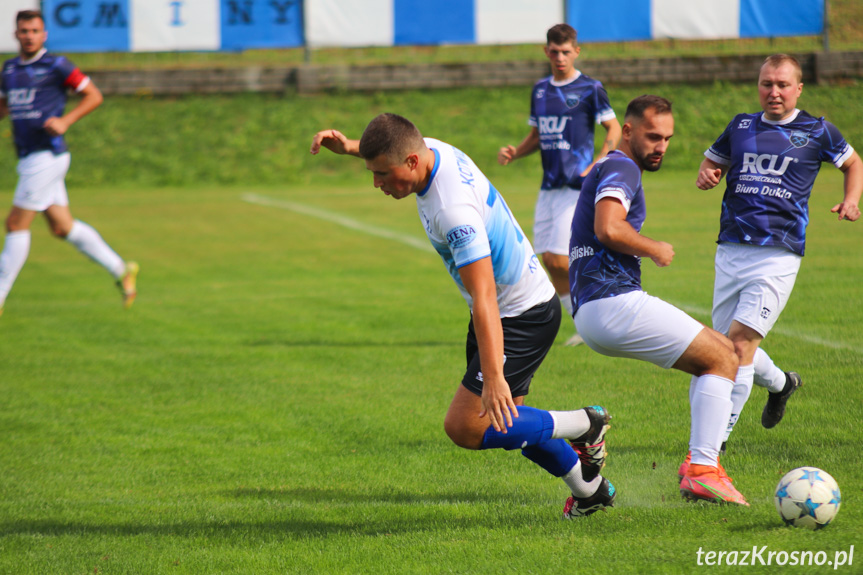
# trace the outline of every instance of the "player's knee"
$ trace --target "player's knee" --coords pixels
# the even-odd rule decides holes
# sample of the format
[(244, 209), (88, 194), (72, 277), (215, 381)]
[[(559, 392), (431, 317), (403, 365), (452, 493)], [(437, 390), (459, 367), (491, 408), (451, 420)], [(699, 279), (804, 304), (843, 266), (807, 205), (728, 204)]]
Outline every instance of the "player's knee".
[(444, 428), (447, 435), (455, 445), (467, 449), (476, 450), (480, 448), (482, 441), (482, 436), (477, 434), (472, 428), (463, 421), (449, 415), (448, 413), (444, 423)]

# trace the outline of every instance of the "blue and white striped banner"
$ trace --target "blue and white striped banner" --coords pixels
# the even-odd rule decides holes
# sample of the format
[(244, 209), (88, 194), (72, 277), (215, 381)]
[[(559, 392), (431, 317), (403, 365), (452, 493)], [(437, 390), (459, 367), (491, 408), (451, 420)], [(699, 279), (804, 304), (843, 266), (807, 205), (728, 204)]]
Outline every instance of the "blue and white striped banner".
[[(761, 37), (822, 34), (824, 0), (783, 0), (780, 11), (772, 1), (762, 0), (471, 0), (42, 0), (49, 36), (49, 48), (59, 52), (98, 51), (240, 50), (254, 48), (357, 46), (544, 43), (546, 29), (565, 19), (579, 31), (579, 42), (643, 40), (657, 38), (699, 39)], [(14, 13), (20, 9), (37, 7), (37, 0), (0, 0), (0, 31), (5, 20), (14, 30)], [(0, 50), (17, 51), (17, 45), (11, 35), (0, 34)]]
[(824, 0), (783, 0), (779, 10), (776, 3), (768, 0), (603, 0), (600, 4), (581, 0), (567, 0), (567, 21), (579, 31), (579, 41), (591, 42), (660, 39), (658, 38), (703, 39), (820, 35), (824, 28)]

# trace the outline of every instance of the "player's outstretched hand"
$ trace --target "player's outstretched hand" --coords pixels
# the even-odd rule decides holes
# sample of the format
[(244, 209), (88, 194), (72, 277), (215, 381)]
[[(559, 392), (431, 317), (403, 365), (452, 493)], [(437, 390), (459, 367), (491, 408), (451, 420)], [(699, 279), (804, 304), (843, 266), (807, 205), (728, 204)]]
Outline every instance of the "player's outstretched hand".
[(507, 429), (513, 425), (512, 419), (518, 416), (517, 408), (512, 398), (509, 386), (502, 377), (497, 381), (493, 381), (487, 380), (483, 382), (482, 403), (482, 409), (479, 414), (480, 419), (488, 414), (491, 426), (498, 432), (507, 433)]
[(509, 145), (504, 147), (500, 148), (497, 160), (500, 165), (506, 165), (514, 159), (516, 151), (516, 146)]
[(339, 131), (333, 129), (329, 129), (318, 132), (314, 137), (310, 149), (310, 153), (316, 156), (320, 151), (322, 146), (337, 154), (347, 154), (356, 155), (358, 152), (357, 140), (350, 140)]
[(697, 178), (696, 185), (700, 190), (708, 190), (717, 186), (721, 180), (722, 174), (722, 170), (718, 168), (714, 169), (708, 168), (700, 170)]
[(665, 267), (671, 264), (675, 253), (672, 245), (666, 242), (660, 242), (657, 242), (658, 246), (655, 254), (649, 258), (659, 267)]
[(844, 202), (836, 205), (830, 211), (838, 214), (838, 220), (856, 221), (860, 217), (861, 213), (859, 207), (855, 204)]

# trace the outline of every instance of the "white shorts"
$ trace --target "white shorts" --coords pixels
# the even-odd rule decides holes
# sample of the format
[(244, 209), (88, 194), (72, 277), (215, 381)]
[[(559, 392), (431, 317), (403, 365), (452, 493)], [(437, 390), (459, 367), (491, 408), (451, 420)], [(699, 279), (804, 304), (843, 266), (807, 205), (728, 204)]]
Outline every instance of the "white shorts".
[(41, 151), (30, 154), (19, 160), (17, 167), (19, 179), (13, 198), (13, 205), (20, 208), (33, 211), (42, 212), (52, 205), (67, 206), (69, 202), (65, 182), (65, 177), (70, 165), (71, 158), (70, 153), (66, 152), (56, 156), (50, 151)]
[(771, 330), (790, 297), (802, 261), (802, 257), (783, 248), (730, 243), (721, 243), (717, 248), (715, 260), (715, 276), (712, 320), (714, 329), (727, 335), (733, 319), (753, 329), (764, 338)]
[(576, 205), (580, 195), (580, 190), (567, 188), (548, 190), (540, 190), (535, 208), (534, 229), (534, 249), (537, 254), (548, 253), (568, 256), (569, 252), (569, 244), (572, 221)]
[(705, 326), (674, 306), (643, 291), (635, 291), (620, 295), (589, 302), (580, 306), (575, 315), (575, 322), (577, 329), (587, 346), (603, 355), (636, 359), (647, 361), (666, 369), (674, 365)]

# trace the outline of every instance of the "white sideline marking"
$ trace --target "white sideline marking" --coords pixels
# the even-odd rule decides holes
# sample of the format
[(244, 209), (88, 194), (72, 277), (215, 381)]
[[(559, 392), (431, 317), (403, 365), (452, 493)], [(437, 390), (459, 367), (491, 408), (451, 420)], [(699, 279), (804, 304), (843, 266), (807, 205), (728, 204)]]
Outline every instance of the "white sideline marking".
[[(241, 196), (242, 200), (253, 204), (289, 210), (337, 224), (347, 228), (362, 232), (373, 236), (396, 241), (428, 253), (436, 253), (433, 247), (425, 240), (421, 240), (415, 237), (401, 234), (387, 229), (369, 225), (331, 211), (293, 202), (271, 198), (256, 194), (248, 193)], [(798, 332), (778, 326), (771, 331), (786, 337), (829, 348), (853, 351), (857, 354), (863, 354), (856, 346), (845, 343), (836, 342), (813, 335)], [(712, 310), (692, 305), (676, 303), (677, 307), (689, 313), (708, 317), (708, 323)]]
[[(861, 351), (855, 346), (845, 343), (836, 342), (813, 335), (790, 330), (781, 326), (777, 326), (770, 332), (779, 334), (783, 336), (818, 345), (834, 349), (839, 349), (852, 351), (856, 354), (861, 354)], [(706, 309), (696, 306), (685, 304), (673, 304), (688, 313), (711, 317), (711, 310)]]
[(256, 194), (248, 193), (241, 196), (242, 200), (250, 203), (288, 210), (331, 222), (347, 228), (385, 239), (394, 240), (425, 252), (437, 253), (427, 240), (421, 240), (415, 237), (401, 234), (387, 229), (369, 225), (331, 211), (293, 202), (266, 197)]

